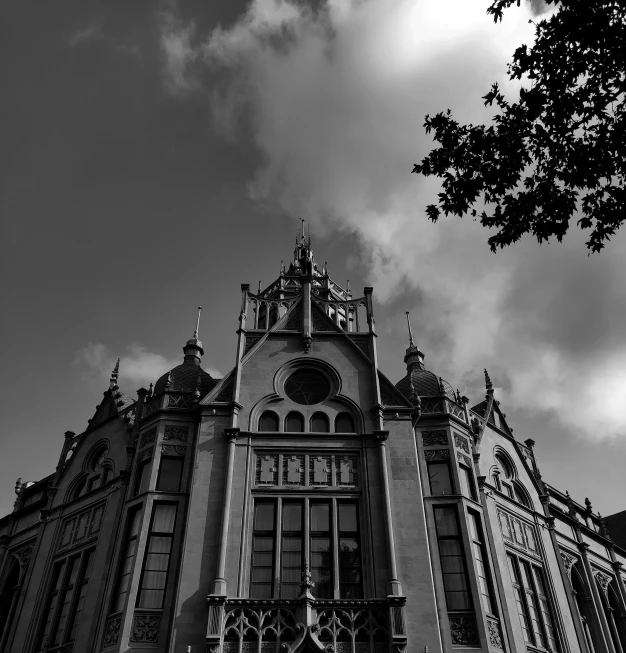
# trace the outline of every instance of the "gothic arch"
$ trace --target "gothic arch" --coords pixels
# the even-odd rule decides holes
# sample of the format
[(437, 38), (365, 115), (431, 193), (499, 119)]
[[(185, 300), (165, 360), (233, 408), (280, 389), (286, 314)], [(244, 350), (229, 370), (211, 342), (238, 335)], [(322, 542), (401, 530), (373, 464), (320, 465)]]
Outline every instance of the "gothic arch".
[(507, 451), (500, 446), (496, 446), (494, 449), (494, 454), (495, 464), (499, 470), (503, 471), (511, 481), (517, 481), (518, 479), (517, 468), (510, 455)]

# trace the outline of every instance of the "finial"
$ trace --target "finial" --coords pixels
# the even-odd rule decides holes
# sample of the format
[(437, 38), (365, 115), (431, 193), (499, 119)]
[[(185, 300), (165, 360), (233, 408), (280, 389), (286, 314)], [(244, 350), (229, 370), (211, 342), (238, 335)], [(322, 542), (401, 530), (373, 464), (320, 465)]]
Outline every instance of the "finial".
[(197, 321), (195, 330), (194, 335), (193, 337), (197, 339), (198, 338), (199, 324), (202, 307), (198, 305), (198, 310)]
[(328, 274), (327, 261), (325, 261), (324, 266), (324, 273), (327, 277)]
[(171, 387), (172, 381), (172, 373), (170, 369), (166, 382), (164, 390), (169, 391)]
[(305, 234), (304, 227), (305, 220), (301, 218), (300, 220), (301, 222), (301, 241), (304, 241)]
[(588, 512), (591, 513), (593, 512), (592, 507), (592, 505), (590, 499), (587, 497), (586, 496), (584, 503), (585, 501), (585, 505)]
[(16, 482), (15, 487), (15, 494), (18, 495), (20, 494), (23, 484), (22, 479), (23, 478), (19, 477)]
[(146, 399), (150, 399), (152, 397), (153, 393), (153, 384), (151, 383), (150, 382), (148, 392), (146, 398)]
[(285, 261), (281, 260), (280, 270), (280, 274), (283, 274), (285, 270), (284, 266), (284, 262)]
[(110, 381), (110, 388), (117, 386), (119, 374), (119, 368), (120, 358), (117, 358), (117, 361), (113, 370), (111, 374)]
[(301, 577), (302, 577), (302, 581), (300, 584), (300, 588), (302, 592), (306, 592), (315, 587), (315, 583), (312, 580), (312, 575), (310, 571), (309, 562), (308, 558), (305, 558), (304, 567)]
[(350, 282), (348, 278), (347, 282), (347, 286), (346, 291), (348, 293), (350, 293)]
[(488, 373), (486, 369), (484, 370), (486, 389), (489, 390), (493, 388), (493, 386), (491, 380)]
[(258, 285), (258, 293), (256, 294), (260, 294), (261, 292), (261, 280), (259, 280)]
[(409, 311), (406, 311), (406, 313), (408, 328), (410, 340), (410, 347), (414, 347), (415, 345), (412, 334), (412, 332), (410, 320), (410, 315)]

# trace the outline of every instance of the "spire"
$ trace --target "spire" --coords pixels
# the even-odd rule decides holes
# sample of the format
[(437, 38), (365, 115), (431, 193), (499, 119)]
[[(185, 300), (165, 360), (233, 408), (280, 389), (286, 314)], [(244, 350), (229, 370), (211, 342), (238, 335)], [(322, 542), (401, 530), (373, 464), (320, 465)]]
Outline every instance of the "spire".
[(183, 348), (184, 354), (184, 362), (190, 364), (197, 365), (199, 366), (201, 361), (201, 357), (204, 353), (202, 343), (199, 339), (199, 324), (202, 307), (198, 305), (198, 311), (196, 324), (193, 336), (187, 342)]
[(119, 368), (120, 358), (117, 358), (117, 361), (115, 365), (111, 374), (110, 381), (110, 386), (109, 386), (111, 389), (119, 387), (118, 386)]
[(409, 336), (409, 346), (405, 352), (404, 362), (407, 364), (407, 371), (411, 372), (415, 369), (425, 369), (424, 362), (424, 354), (416, 345), (413, 338), (410, 320), (410, 314), (407, 310), (406, 313)]
[(493, 385), (486, 369), (484, 370), (486, 390), (491, 390), (493, 387)]

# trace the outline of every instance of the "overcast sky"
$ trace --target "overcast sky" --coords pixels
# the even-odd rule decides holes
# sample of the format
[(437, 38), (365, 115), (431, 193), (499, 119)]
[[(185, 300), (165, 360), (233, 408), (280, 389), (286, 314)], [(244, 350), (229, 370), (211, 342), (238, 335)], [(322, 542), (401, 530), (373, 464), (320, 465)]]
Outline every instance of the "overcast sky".
[(204, 305), (201, 327), (205, 369), (221, 376), (234, 365), (240, 283), (269, 283), (278, 275), (281, 259), (290, 260), (299, 216), (310, 221), (317, 262), (328, 261), (331, 277), (356, 291), (373, 284), (381, 369), (396, 383), (404, 373), (402, 358), (407, 344), (404, 310), (410, 310), (417, 342), (426, 353), (426, 364), (477, 403), (484, 397), (483, 368), (488, 367), (502, 408), (519, 439), (534, 438), (544, 479), (606, 514), (624, 510), (626, 347), (623, 324), (626, 316), (626, 234), (620, 233), (603, 253), (587, 257), (583, 235), (574, 230), (564, 243), (539, 246), (529, 238), (494, 256), (486, 246), (488, 231), (469, 219), (428, 223), (423, 208), (435, 198), (438, 183), (409, 174), (433, 144), (423, 129), (424, 115), (450, 108), (460, 122), (489, 120), (480, 98), (496, 80), (512, 95), (516, 89), (506, 80), (506, 65), (518, 44), (532, 41), (533, 6), (512, 7), (497, 26), (486, 15), (487, 0), (334, 0), (312, 13), (304, 3), (185, 0), (178, 2), (65, 0), (53, 3), (8, 0), (1, 27), (0, 210), (2, 217), (2, 417), (0, 469), (0, 515), (12, 509), (15, 478), (34, 481), (54, 471), (66, 429), (81, 432), (100, 401), (116, 356), (121, 356), (121, 389), (130, 395), (182, 360), (182, 345), (192, 334), (197, 304)]

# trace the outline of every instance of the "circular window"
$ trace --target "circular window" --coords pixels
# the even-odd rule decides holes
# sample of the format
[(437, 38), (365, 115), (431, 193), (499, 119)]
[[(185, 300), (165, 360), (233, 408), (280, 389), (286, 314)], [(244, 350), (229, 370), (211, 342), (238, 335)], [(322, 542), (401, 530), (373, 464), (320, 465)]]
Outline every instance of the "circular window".
[(299, 404), (308, 405), (318, 404), (328, 397), (330, 390), (330, 386), (325, 376), (316, 371), (306, 370), (296, 372), (289, 377), (285, 383), (285, 394), (293, 401)]

